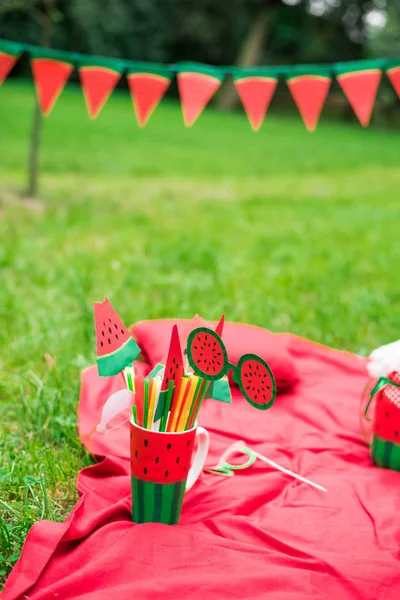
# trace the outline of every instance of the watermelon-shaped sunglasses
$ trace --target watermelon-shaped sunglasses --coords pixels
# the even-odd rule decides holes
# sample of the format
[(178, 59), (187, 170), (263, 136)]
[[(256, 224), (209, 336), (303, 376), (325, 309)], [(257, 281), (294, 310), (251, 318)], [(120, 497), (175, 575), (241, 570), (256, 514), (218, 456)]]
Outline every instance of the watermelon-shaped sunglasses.
[(255, 354), (244, 354), (236, 365), (229, 362), (225, 346), (219, 335), (211, 329), (201, 326), (190, 333), (187, 344), (187, 353), (188, 361), (195, 374), (207, 380), (214, 381), (224, 377), (232, 368), (233, 372), (233, 380), (237, 382), (244, 397), (254, 407), (261, 410), (265, 410), (271, 407), (276, 397), (276, 383), (272, 372), (267, 362)]

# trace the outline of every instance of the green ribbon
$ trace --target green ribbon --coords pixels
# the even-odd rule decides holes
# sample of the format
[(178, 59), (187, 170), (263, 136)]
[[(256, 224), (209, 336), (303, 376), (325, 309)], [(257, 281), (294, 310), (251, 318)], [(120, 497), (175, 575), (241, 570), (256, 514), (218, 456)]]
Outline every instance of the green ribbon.
[(386, 377), (380, 377), (379, 379), (370, 393), (370, 396), (367, 404), (364, 410), (364, 415), (366, 418), (371, 403), (375, 395), (386, 385), (391, 385), (395, 387), (400, 388), (400, 384), (394, 382)]

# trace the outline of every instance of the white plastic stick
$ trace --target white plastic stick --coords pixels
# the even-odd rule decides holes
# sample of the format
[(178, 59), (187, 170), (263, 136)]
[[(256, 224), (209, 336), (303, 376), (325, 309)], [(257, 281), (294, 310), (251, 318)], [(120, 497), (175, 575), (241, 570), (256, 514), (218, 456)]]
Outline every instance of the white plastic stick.
[(274, 468), (309, 485), (324, 492), (327, 492), (327, 489), (279, 465), (270, 459), (254, 451), (247, 447), (244, 441), (237, 441), (227, 448), (218, 461), (217, 468), (229, 462), (229, 457), (233, 455), (238, 452), (241, 453), (245, 447), (252, 451), (255, 456), (264, 462), (265, 462)]
[(324, 492), (328, 491), (327, 489), (287, 469), (279, 465), (270, 459), (256, 452), (253, 453), (260, 459), (268, 464), (274, 468), (286, 474), (299, 480)]

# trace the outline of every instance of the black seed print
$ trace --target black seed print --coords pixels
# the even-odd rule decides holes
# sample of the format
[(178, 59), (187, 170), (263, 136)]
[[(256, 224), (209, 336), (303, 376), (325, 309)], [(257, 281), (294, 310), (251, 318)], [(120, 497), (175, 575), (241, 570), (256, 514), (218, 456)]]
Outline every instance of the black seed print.
[(176, 360), (174, 357), (172, 362), (174, 363), (172, 364), (175, 364)]
[(135, 454), (136, 459), (138, 456), (138, 452), (136, 449)]
[(397, 431), (395, 431), (395, 436), (397, 437), (399, 432)]
[(111, 323), (111, 318), (109, 318), (109, 322)]
[(117, 333), (115, 336), (117, 340), (119, 339)]
[(105, 346), (104, 345), (102, 340), (100, 343), (101, 347)]
[(148, 445), (148, 440), (146, 439), (145, 438), (144, 443), (145, 447), (149, 446)]
[(169, 444), (171, 443), (167, 444), (167, 450), (170, 450), (171, 448), (171, 444)]
[(190, 440), (188, 440), (187, 443), (187, 447), (191, 446), (190, 445)]
[(159, 460), (159, 457), (156, 457), (155, 459), (155, 463), (158, 464)]
[(108, 344), (111, 344), (111, 341), (109, 337), (108, 340)]
[(385, 414), (386, 418), (387, 417), (389, 416), (387, 411)]
[(173, 371), (173, 369), (171, 366), (170, 368), (170, 372), (172, 375)]
[(115, 329), (118, 329), (118, 325), (116, 324), (114, 324)]
[(124, 334), (124, 329), (121, 328), (121, 333)]
[(176, 460), (177, 465), (180, 461), (180, 459), (179, 455), (176, 459)]
[(105, 333), (104, 334), (104, 329), (102, 332), (102, 336), (104, 337)]
[(168, 477), (169, 473), (168, 471), (165, 471), (165, 477)]
[(104, 320), (103, 322), (103, 326), (105, 326), (106, 325)]
[(183, 471), (185, 474), (186, 470), (186, 467), (184, 467)]
[(112, 334), (112, 330), (111, 327), (108, 328), (110, 334), (111, 332)]
[(144, 467), (144, 472), (145, 476), (147, 473), (147, 469), (148, 468)]

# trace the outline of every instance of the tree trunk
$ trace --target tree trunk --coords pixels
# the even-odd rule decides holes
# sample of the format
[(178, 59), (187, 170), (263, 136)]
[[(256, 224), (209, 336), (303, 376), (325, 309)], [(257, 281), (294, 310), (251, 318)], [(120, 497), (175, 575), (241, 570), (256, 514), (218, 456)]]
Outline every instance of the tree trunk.
[[(25, 196), (34, 198), (37, 193), (38, 171), (39, 148), (42, 123), (42, 116), (37, 98), (35, 95), (35, 107), (31, 132), (28, 165), (28, 183)], [(52, 0), (49, 0), (45, 3), (48, 9), (45, 14), (42, 34), (41, 45), (43, 47), (49, 47), (50, 45), (53, 21), (52, 20), (50, 11), (52, 7)]]
[[(239, 67), (250, 67), (258, 65), (261, 60), (268, 27), (268, 9), (263, 9), (258, 14), (254, 20), (246, 37), (240, 49), (235, 65)], [(219, 108), (226, 110), (234, 109), (238, 102), (238, 97), (235, 89), (231, 81), (225, 80), (221, 87), (216, 99), (216, 103)]]

